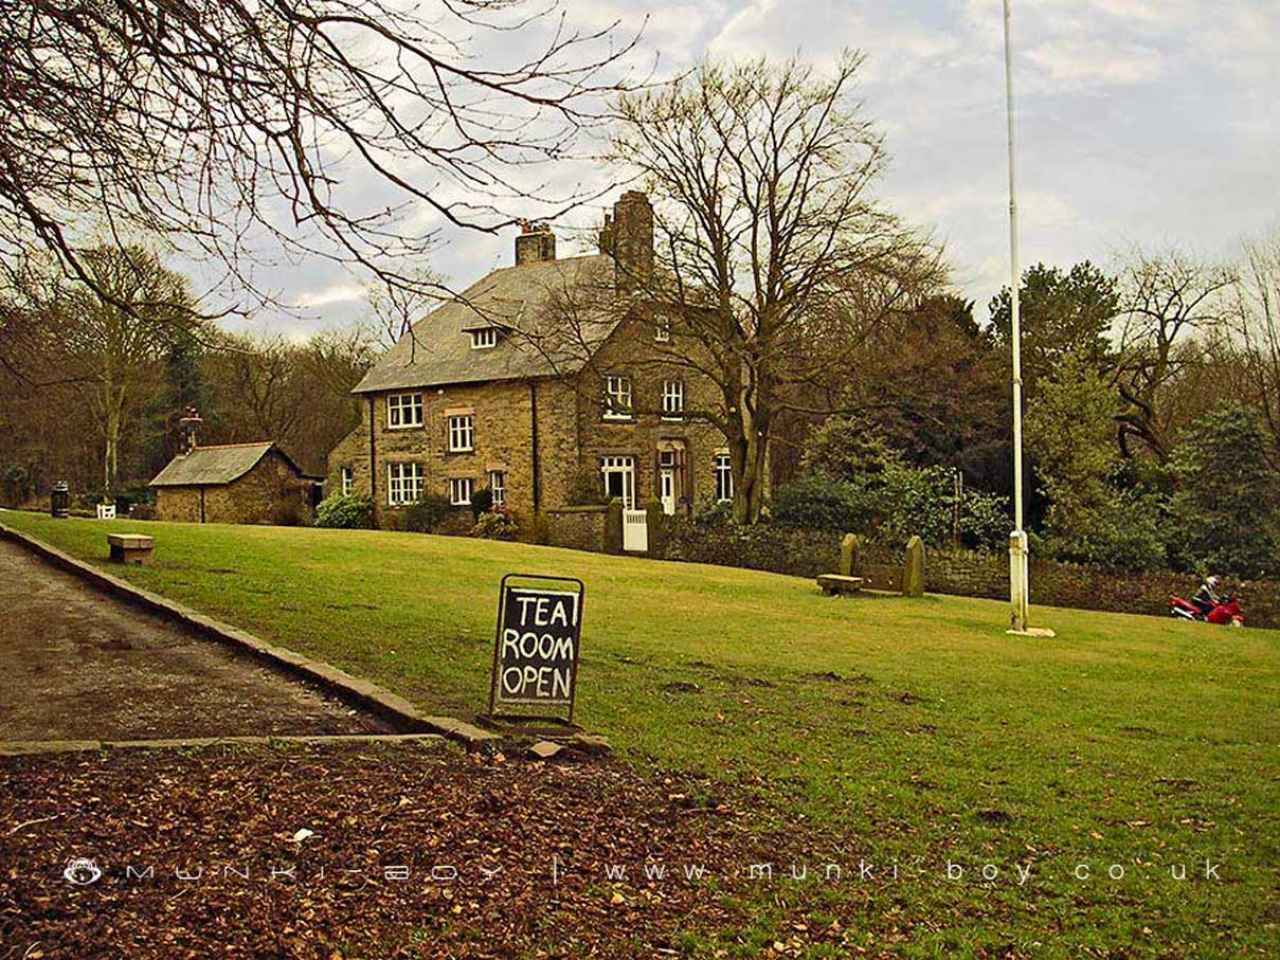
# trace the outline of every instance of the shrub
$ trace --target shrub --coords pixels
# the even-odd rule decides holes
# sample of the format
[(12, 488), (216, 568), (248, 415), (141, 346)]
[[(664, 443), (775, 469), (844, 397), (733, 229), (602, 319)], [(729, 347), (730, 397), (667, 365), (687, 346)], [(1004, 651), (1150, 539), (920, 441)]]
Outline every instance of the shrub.
[(470, 505), (474, 519), (478, 521), (482, 515), (490, 511), (493, 507), (493, 495), (490, 488), (486, 487), (475, 491), (472, 495)]
[(360, 529), (370, 527), (372, 519), (372, 503), (369, 498), (352, 495), (333, 495), (322, 501), (316, 509), (314, 524), (318, 527), (346, 529)]
[(138, 520), (149, 521), (155, 519), (155, 508), (152, 504), (140, 503), (135, 505), (129, 510), (128, 517), (131, 520)]
[(840, 532), (865, 529), (857, 501), (857, 491), (853, 483), (835, 479), (823, 474), (810, 474), (777, 488), (771, 513), (778, 524), (789, 527)]
[(454, 511), (454, 507), (444, 494), (426, 494), (404, 511), (403, 519), (403, 529), (413, 532), (426, 533), (434, 532)]
[[(916, 468), (890, 462), (881, 473), (841, 480), (822, 473), (808, 474), (777, 489), (771, 515), (779, 525), (838, 533), (851, 532), (900, 543), (916, 534), (932, 545), (951, 544), (956, 533), (957, 503), (952, 471), (942, 467)], [(958, 519), (961, 542), (970, 547), (998, 546), (1008, 535), (1007, 499), (979, 491), (965, 491), (960, 498)]]
[(588, 505), (602, 505), (607, 502), (603, 489), (600, 474), (596, 471), (588, 467), (583, 467), (576, 471), (571, 481), (568, 497), (568, 504), (581, 506)]
[(519, 527), (513, 515), (503, 507), (480, 514), (471, 530), (471, 536), (489, 539), (509, 541), (517, 539), (519, 532)]
[(732, 503), (710, 500), (704, 500), (698, 507), (694, 513), (693, 519), (695, 523), (706, 526), (716, 526), (731, 523), (733, 518)]
[(29, 471), (19, 464), (14, 463), (9, 465), (4, 471), (0, 480), (3, 484), (4, 497), (10, 503), (16, 505), (24, 502), (32, 493), (31, 477)]

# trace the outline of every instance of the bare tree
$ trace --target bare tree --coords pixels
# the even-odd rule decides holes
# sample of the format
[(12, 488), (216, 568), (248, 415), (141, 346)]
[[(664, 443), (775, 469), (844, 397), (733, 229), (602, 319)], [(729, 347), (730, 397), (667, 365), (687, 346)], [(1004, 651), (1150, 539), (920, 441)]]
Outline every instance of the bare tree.
[(1272, 441), (1268, 457), (1275, 469), (1280, 469), (1280, 231), (1268, 238), (1244, 243), (1244, 262), (1235, 286), (1232, 307), (1234, 331), (1242, 344), (1242, 391), (1245, 399), (1259, 410)]
[(1124, 406), (1118, 417), (1120, 447), (1127, 457), (1131, 453), (1130, 442), (1137, 440), (1162, 461), (1168, 453), (1170, 420), (1162, 405), (1165, 386), (1179, 374), (1184, 363), (1200, 355), (1188, 342), (1197, 334), (1209, 332), (1225, 319), (1227, 302), (1223, 294), (1233, 286), (1234, 275), (1227, 267), (1202, 262), (1177, 249), (1159, 253), (1133, 252), (1122, 279), (1120, 335), (1120, 364), (1115, 374), (1117, 387)]
[[(577, 130), (598, 118), (599, 95), (623, 89), (618, 68), (634, 41), (618, 43), (615, 29), (575, 32), (554, 5), (533, 7), (525, 0), (431, 0), (416, 7), (389, 0), (30, 0), (8, 6), (0, 20), (0, 258), (13, 258), (39, 244), (106, 300), (76, 238), (86, 223), (113, 235), (160, 237), (227, 263), (241, 289), (252, 283), (244, 258), (259, 244), (362, 263), (387, 282), (412, 283), (384, 265), (425, 252), (432, 235), (405, 214), (488, 231), (510, 224), (509, 202), (537, 198), (563, 210), (584, 198), (572, 190), (556, 197), (544, 184), (528, 185), (527, 167), (564, 157)], [(471, 57), (487, 41), (514, 53), (487, 50), (483, 62)], [(346, 190), (354, 172), (368, 175)]]
[(376, 343), (384, 348), (391, 348), (406, 334), (414, 335), (410, 349), (416, 349), (417, 340), (413, 325), (443, 301), (439, 292), (443, 287), (441, 277), (428, 268), (409, 266), (397, 269), (397, 275), (410, 278), (411, 283), (377, 283), (370, 286), (366, 295), (369, 311), (369, 326)]
[(60, 275), (51, 285), (50, 311), (60, 316), (56, 338), (66, 356), (70, 374), (83, 386), (83, 391), (104, 438), (103, 483), (108, 492), (115, 489), (119, 473), (119, 446), (127, 412), (138, 399), (155, 366), (176, 335), (200, 327), (184, 277), (166, 269), (155, 255), (137, 245), (121, 248), (103, 246), (79, 252), (81, 265), (93, 282), (62, 281)]
[(654, 322), (671, 324), (671, 341), (655, 350), (659, 362), (684, 366), (714, 382), (721, 398), (718, 409), (698, 412), (726, 434), (734, 476), (734, 519), (748, 524), (759, 519), (767, 489), (768, 448), (780, 419), (787, 411), (834, 412), (839, 403), (821, 399), (821, 386), (848, 364), (867, 330), (881, 319), (911, 306), (921, 293), (935, 290), (943, 275), (939, 252), (878, 204), (871, 193), (887, 162), (882, 137), (864, 116), (854, 94), (862, 55), (845, 53), (829, 77), (793, 60), (775, 67), (762, 60), (731, 66), (710, 63), (666, 89), (624, 95), (620, 100), (621, 127), (613, 142), (613, 160), (636, 169), (655, 202), (656, 253), (653, 268), (623, 279), (653, 307)]

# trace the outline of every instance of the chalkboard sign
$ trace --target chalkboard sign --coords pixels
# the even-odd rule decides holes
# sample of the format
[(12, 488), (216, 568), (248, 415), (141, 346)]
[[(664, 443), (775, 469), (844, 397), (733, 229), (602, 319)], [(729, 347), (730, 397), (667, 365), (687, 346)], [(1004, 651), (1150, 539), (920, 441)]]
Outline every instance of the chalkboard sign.
[(567, 710), (567, 720), (572, 721), (576, 686), (584, 586), (578, 579), (509, 574), (501, 582), (490, 697), (489, 714), (496, 716), (503, 714), (531, 717), (536, 707), (539, 718), (548, 718), (560, 711)]

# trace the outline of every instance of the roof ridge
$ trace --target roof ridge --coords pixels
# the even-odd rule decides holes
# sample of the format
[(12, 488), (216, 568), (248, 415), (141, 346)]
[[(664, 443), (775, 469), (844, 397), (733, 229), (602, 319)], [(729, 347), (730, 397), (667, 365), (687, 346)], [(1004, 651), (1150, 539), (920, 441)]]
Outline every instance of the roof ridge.
[(274, 445), (275, 441), (269, 440), (257, 441), (221, 444), (196, 445), (190, 452), (212, 449), (223, 449), (241, 447), (250, 447), (266, 445)]

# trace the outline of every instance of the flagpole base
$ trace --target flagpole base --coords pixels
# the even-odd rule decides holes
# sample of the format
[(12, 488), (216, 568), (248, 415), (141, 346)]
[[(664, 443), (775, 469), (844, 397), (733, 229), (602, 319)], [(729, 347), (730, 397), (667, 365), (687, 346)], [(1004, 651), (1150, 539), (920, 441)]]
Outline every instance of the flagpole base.
[(1016, 530), (1010, 535), (1009, 544), (1010, 568), (1010, 596), (1011, 604), (1010, 619), (1011, 633), (1019, 633), (1028, 629), (1029, 617), (1029, 604), (1028, 545), (1026, 532), (1022, 530)]

